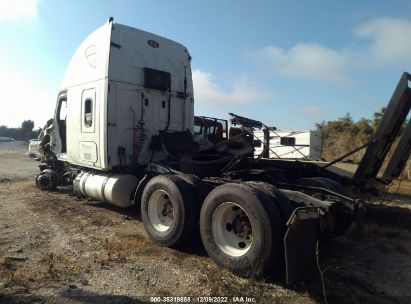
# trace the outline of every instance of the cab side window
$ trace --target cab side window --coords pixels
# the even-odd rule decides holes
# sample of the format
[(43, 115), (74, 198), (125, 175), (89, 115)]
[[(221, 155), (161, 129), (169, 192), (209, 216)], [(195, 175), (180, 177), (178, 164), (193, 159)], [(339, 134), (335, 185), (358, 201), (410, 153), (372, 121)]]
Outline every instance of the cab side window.
[(60, 101), (58, 116), (59, 121), (65, 121), (67, 116), (67, 103), (66, 98), (65, 96), (63, 100), (63, 97)]
[(66, 135), (67, 123), (67, 97), (68, 96), (64, 95), (58, 98), (58, 106), (56, 116), (57, 126), (59, 135), (61, 142), (61, 153), (66, 153), (67, 151)]
[(93, 103), (91, 98), (86, 98), (84, 104), (84, 125), (87, 127), (92, 127), (93, 123)]

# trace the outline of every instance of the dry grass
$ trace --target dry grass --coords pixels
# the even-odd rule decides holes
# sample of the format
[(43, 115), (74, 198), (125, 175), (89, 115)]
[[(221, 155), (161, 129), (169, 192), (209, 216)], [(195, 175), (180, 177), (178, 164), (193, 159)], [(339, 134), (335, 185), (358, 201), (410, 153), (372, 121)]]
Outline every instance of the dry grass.
[[(16, 220), (25, 220), (9, 226), (9, 230), (17, 235), (29, 233), (34, 241), (27, 243), (23, 254), (27, 254), (30, 258), (24, 262), (0, 260), (0, 281), (10, 294), (38, 294), (36, 289), (47, 288), (56, 292), (72, 284), (79, 285), (82, 280), (91, 282), (86, 288), (95, 292), (130, 295), (161, 295), (165, 296), (190, 295), (251, 297), (257, 299), (257, 303), (308, 303), (321, 302), (321, 292), (316, 281), (293, 289), (286, 289), (277, 281), (271, 278), (259, 279), (246, 279), (240, 278), (217, 266), (203, 252), (192, 249), (178, 250), (160, 247), (152, 243), (147, 237), (140, 222), (134, 219), (125, 219), (120, 210), (105, 207), (92, 202), (81, 201), (60, 192), (49, 193), (38, 191), (30, 180), (8, 183), (1, 193), (7, 200), (16, 203), (16, 207), (9, 207), (11, 217)], [(398, 253), (406, 260), (411, 250), (404, 241), (409, 241), (409, 232), (399, 229), (383, 228), (371, 223), (366, 232), (367, 241), (373, 244), (371, 249), (385, 254)], [(355, 289), (352, 293), (363, 292), (364, 279), (353, 280), (351, 271), (361, 271), (361, 267), (369, 267), (352, 260), (353, 265), (339, 272), (344, 272), (335, 278), (327, 276), (327, 286), (336, 286), (341, 282), (340, 278), (350, 278), (342, 283)], [(341, 247), (334, 264), (345, 265), (347, 254), (351, 254), (351, 249)], [(17, 242), (10, 237), (8, 243), (0, 240), (0, 253), (5, 253), (9, 244)]]
[(388, 190), (389, 193), (397, 193), (403, 195), (411, 196), (411, 181), (403, 179), (401, 181), (397, 179), (393, 181)]
[(140, 234), (120, 233), (112, 237), (106, 237), (104, 247), (107, 252), (108, 261), (122, 262), (126, 262), (128, 259), (128, 257), (135, 256), (148, 255), (155, 254), (160, 248), (155, 245), (144, 238)]

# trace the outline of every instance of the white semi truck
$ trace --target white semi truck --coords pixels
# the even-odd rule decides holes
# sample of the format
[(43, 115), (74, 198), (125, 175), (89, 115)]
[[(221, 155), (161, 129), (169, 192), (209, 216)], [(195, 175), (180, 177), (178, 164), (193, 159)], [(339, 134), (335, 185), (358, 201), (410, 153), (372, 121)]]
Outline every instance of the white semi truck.
[[(288, 284), (303, 277), (315, 267), (315, 247), (318, 239), (334, 237), (344, 233), (355, 219), (360, 219), (363, 209), (361, 194), (370, 190), (375, 182), (388, 182), (399, 174), (409, 153), (410, 126), (406, 128), (396, 152), (382, 178), (377, 178), (378, 171), (394, 136), (398, 133), (410, 107), (409, 74), (404, 74), (358, 169), (355, 173), (347, 172), (330, 163), (315, 161), (253, 158), (253, 138), (248, 131), (239, 132), (202, 150), (194, 139), (194, 95), (189, 52), (183, 45), (162, 37), (123, 25), (110, 21), (87, 37), (74, 54), (68, 67), (58, 95), (55, 113), (49, 139), (43, 140), (44, 162), (36, 179), (37, 186), (43, 190), (51, 190), (61, 186), (71, 186), (75, 195), (111, 203), (120, 207), (138, 206), (145, 229), (152, 241), (163, 246), (176, 247), (200, 235), (207, 253), (218, 264), (241, 276), (249, 276), (284, 267), (285, 278)], [(234, 115), (235, 123), (249, 130), (261, 126), (261, 122)]]

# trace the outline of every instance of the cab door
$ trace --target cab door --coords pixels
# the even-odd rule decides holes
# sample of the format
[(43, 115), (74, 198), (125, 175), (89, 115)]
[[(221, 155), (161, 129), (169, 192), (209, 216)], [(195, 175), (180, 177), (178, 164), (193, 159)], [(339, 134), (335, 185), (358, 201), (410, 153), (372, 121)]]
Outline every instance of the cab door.
[(99, 119), (98, 110), (98, 105), (96, 93), (96, 88), (89, 88), (82, 91), (81, 96), (81, 104), (80, 127), (80, 132), (78, 142), (78, 155), (80, 162), (81, 162), (89, 166), (97, 167), (100, 160), (98, 151), (99, 143), (99, 131), (98, 124), (99, 126), (98, 117)]
[(67, 150), (67, 92), (63, 91), (58, 95), (56, 110), (53, 124), (53, 128), (52, 132), (51, 141), (52, 150), (59, 158), (66, 154)]

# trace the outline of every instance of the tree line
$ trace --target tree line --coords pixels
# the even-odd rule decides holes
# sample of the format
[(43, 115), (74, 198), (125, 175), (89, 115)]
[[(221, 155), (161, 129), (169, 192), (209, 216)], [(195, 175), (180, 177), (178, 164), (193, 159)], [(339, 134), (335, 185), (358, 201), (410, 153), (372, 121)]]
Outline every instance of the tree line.
[(10, 128), (4, 125), (0, 126), (0, 137), (10, 137), (16, 140), (23, 140), (27, 141), (30, 139), (37, 138), (39, 134), (40, 130), (41, 129), (34, 130), (34, 122), (31, 120), (24, 120), (19, 128)]
[[(372, 119), (361, 118), (357, 121), (354, 121), (350, 113), (348, 113), (344, 116), (332, 121), (323, 121), (320, 123), (316, 123), (316, 129), (321, 133), (322, 139), (322, 156), (324, 160), (332, 161), (343, 156), (357, 148), (366, 144), (370, 141), (375, 130), (382, 117), (385, 108), (383, 108), (379, 111), (374, 113)], [(346, 160), (355, 163), (359, 163), (364, 155), (366, 148), (365, 148), (347, 157)], [(409, 159), (405, 171), (405, 176), (411, 179), (410, 165), (411, 161)], [(388, 154), (386, 160), (390, 158), (398, 142), (398, 138), (397, 138)], [(384, 162), (382, 169), (385, 168), (387, 161)]]
[[(316, 123), (316, 129), (321, 133), (322, 139), (322, 156), (326, 161), (331, 161), (340, 157), (369, 142), (381, 118), (384, 108), (379, 112), (375, 112), (372, 120), (363, 118), (361, 118), (357, 121), (354, 121), (350, 113), (348, 113), (344, 116), (332, 121), (323, 121), (320, 123)], [(364, 154), (365, 148), (346, 158), (353, 162), (359, 162)]]

